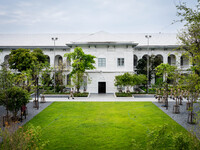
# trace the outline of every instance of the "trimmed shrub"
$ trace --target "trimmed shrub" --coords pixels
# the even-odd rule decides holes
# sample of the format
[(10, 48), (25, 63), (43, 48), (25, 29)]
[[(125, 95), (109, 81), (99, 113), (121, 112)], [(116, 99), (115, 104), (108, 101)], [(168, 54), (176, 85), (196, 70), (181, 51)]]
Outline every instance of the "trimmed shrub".
[(132, 93), (115, 93), (116, 97), (132, 97)]
[(88, 94), (90, 93), (85, 92), (83, 93), (74, 93), (74, 97), (88, 97)]

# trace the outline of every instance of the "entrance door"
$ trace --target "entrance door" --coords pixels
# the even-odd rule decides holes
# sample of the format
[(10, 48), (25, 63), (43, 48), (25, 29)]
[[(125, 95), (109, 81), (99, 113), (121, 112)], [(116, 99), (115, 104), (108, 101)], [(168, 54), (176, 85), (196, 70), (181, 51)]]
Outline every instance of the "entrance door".
[(98, 93), (106, 93), (106, 82), (98, 82)]

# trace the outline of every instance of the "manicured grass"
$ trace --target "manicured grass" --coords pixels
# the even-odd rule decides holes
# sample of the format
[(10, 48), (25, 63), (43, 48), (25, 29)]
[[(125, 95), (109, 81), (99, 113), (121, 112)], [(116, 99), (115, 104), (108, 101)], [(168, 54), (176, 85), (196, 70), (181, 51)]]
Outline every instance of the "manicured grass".
[(43, 139), (48, 140), (50, 142), (46, 149), (55, 149), (59, 150), (70, 149), (92, 150), (101, 149), (106, 150), (113, 149), (117, 149), (121, 150), (128, 149), (132, 149), (132, 140), (134, 139), (141, 144), (145, 146), (145, 141), (146, 133), (153, 128), (157, 126), (165, 123), (170, 124), (171, 130), (175, 132), (188, 132), (159, 109), (151, 102), (55, 102), (32, 119), (27, 125), (30, 123), (34, 125), (38, 125), (42, 127), (43, 131)]

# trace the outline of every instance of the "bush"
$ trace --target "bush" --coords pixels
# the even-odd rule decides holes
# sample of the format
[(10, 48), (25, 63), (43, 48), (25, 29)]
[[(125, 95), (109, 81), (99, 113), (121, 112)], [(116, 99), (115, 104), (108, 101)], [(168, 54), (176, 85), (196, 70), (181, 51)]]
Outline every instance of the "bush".
[(13, 113), (13, 119), (16, 120), (17, 120), (17, 114), (20, 109), (21, 109), (22, 105), (26, 105), (29, 101), (30, 97), (30, 94), (25, 90), (20, 87), (12, 86), (14, 87), (11, 87), (3, 91), (3, 89), (0, 93), (0, 104), (2, 103), (3, 106), (7, 108), (7, 109)]
[(83, 93), (74, 93), (74, 97), (88, 97), (88, 94), (90, 93), (85, 92)]
[(42, 93), (45, 94), (69, 94), (70, 92), (69, 91), (63, 92), (58, 92), (50, 91), (46, 91)]
[(156, 89), (154, 88), (149, 88), (149, 94), (155, 94), (156, 93)]
[(146, 147), (145, 149), (151, 150), (167, 149), (172, 150), (199, 150), (200, 148), (200, 142), (195, 136), (188, 132), (188, 134), (184, 134), (180, 132), (179, 133), (175, 133), (171, 130), (170, 125), (168, 125), (164, 124), (166, 125), (156, 127), (147, 133), (146, 138), (146, 146), (138, 144), (134, 138), (132, 141), (132, 145), (138, 149), (144, 149)]
[(132, 93), (126, 93), (122, 92), (124, 93), (115, 93), (116, 97), (132, 97)]
[(44, 148), (48, 143), (48, 141), (43, 141), (41, 140), (42, 130), (40, 126), (35, 127), (32, 125), (31, 125), (25, 129), (21, 127), (17, 131), (13, 131), (9, 128), (5, 128), (4, 130), (0, 130), (0, 135), (2, 138), (3, 142), (1, 143), (0, 144), (0, 149), (7, 150), (25, 150), (32, 149), (36, 150), (36, 149), (40, 150), (44, 149)]

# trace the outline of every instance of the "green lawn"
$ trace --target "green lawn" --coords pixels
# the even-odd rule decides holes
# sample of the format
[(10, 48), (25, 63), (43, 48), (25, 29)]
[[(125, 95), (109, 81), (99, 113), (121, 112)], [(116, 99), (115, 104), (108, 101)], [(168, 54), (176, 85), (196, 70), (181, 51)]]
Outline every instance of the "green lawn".
[(133, 139), (145, 146), (145, 141), (146, 133), (153, 128), (164, 123), (168, 123), (174, 132), (186, 132), (186, 130), (179, 125), (168, 116), (159, 109), (151, 102), (55, 102), (52, 104), (32, 119), (29, 123), (41, 126), (44, 132), (42, 137), (49, 140), (50, 142), (46, 149), (55, 149), (59, 150), (70, 149), (80, 149), (85, 150), (94, 149), (92, 150), (101, 149), (106, 150), (113, 149), (117, 149), (121, 150), (128, 149), (132, 149), (132, 141)]

